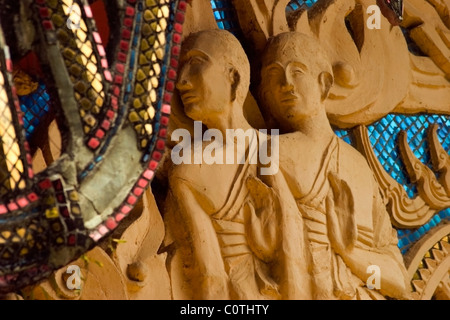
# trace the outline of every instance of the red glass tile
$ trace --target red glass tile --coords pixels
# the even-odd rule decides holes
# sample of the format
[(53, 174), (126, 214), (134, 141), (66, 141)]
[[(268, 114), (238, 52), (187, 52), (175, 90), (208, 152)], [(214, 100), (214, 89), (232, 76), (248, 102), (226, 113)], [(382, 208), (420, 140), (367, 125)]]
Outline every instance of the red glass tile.
[(53, 30), (54, 28), (52, 22), (48, 20), (44, 20), (42, 23), (42, 24), (46, 30)]
[(127, 6), (125, 14), (128, 16), (133, 16), (135, 12), (134, 8), (130, 6)]
[(184, 1), (180, 1), (178, 5), (178, 9), (184, 11), (186, 10), (186, 2)]
[(106, 112), (106, 116), (110, 119), (113, 119), (115, 114), (113, 110), (109, 110)]
[(118, 84), (122, 84), (123, 82), (123, 77), (119, 75), (115, 75), (114, 80), (114, 82)]
[(39, 9), (39, 13), (42, 18), (48, 18), (49, 16), (49, 11), (46, 7), (42, 7)]
[(158, 162), (153, 160), (152, 159), (149, 163), (148, 168), (154, 171), (155, 171), (158, 165)]
[(174, 69), (170, 69), (168, 72), (168, 78), (174, 80), (176, 79), (177, 74), (175, 70)]
[(95, 138), (91, 138), (88, 142), (88, 146), (92, 149), (95, 149), (99, 147), (100, 143), (100, 141), (99, 140)]
[(108, 130), (109, 130), (111, 123), (111, 122), (107, 120), (103, 120), (102, 124), (101, 125), (102, 128), (107, 131)]
[(143, 173), (143, 177), (147, 179), (148, 180), (152, 180), (152, 179), (154, 175), (154, 171), (149, 169), (148, 169)]
[(27, 197), (29, 201), (30, 199), (30, 202), (34, 202), (34, 201), (38, 200), (39, 197), (38, 197), (36, 193), (33, 192), (29, 194), (28, 195)]
[(172, 38), (175, 43), (180, 43), (181, 41), (181, 35), (177, 33), (174, 33)]
[(129, 42), (127, 41), (121, 40), (119, 45), (121, 50), (125, 51), (126, 53), (129, 49)]
[(3, 204), (0, 204), (0, 214), (4, 214), (8, 212), (7, 206)]
[(125, 53), (121, 52), (119, 52), (117, 56), (117, 59), (122, 62), (126, 62), (127, 56)]
[(161, 110), (163, 113), (170, 114), (171, 110), (171, 106), (168, 104), (163, 104)]
[(155, 150), (152, 154), (152, 158), (156, 160), (156, 161), (160, 161), (162, 157), (162, 154), (160, 152), (156, 151)]
[(172, 94), (168, 92), (167, 91), (164, 95), (164, 102), (166, 103), (170, 103), (172, 98)]
[(162, 116), (160, 120), (160, 123), (165, 126), (167, 126), (169, 122), (169, 118), (165, 116)]
[(165, 138), (167, 135), (167, 129), (163, 128), (161, 128), (159, 132), (159, 136), (163, 138)]
[(50, 180), (49, 179), (45, 179), (41, 181), (38, 184), (38, 185), (40, 188), (41, 189), (47, 189), (51, 187), (52, 185)]
[(122, 38), (129, 40), (131, 37), (131, 31), (128, 29), (124, 28), (122, 31)]
[(29, 200), (27, 198), (23, 197), (20, 198), (16, 200), (16, 201), (18, 205), (22, 208), (28, 205), (29, 204)]
[(75, 245), (76, 241), (76, 236), (74, 234), (70, 234), (72, 235), (69, 235), (68, 240), (68, 245), (72, 246)]
[(178, 60), (173, 58), (171, 58), (170, 62), (170, 66), (176, 69), (177, 67), (178, 69)]
[(156, 145), (157, 149), (162, 150), (164, 150), (165, 146), (165, 141), (160, 139), (158, 139)]
[(119, 72), (123, 74), (125, 70), (125, 68), (124, 64), (118, 63), (116, 65), (116, 70)]
[(142, 188), (146, 188), (148, 184), (148, 181), (144, 179), (141, 178), (137, 183), (138, 186)]
[(139, 187), (135, 187), (133, 190), (133, 194), (139, 197), (140, 196), (141, 196), (144, 190), (144, 189)]
[(185, 19), (184, 13), (180, 12), (178, 12), (177, 14), (176, 12), (175, 19), (176, 21), (180, 23), (183, 23), (184, 21), (184, 17)]
[(117, 213), (119, 214), (116, 214), (115, 219), (118, 223), (119, 222), (125, 217), (125, 215), (121, 213)]
[(118, 224), (117, 223), (114, 218), (111, 218), (111, 217), (107, 219), (105, 223), (106, 227), (110, 230), (112, 230), (116, 228)]
[(125, 18), (124, 21), (124, 25), (128, 27), (132, 27), (133, 23), (133, 19), (129, 18)]
[(136, 203), (137, 199), (138, 198), (132, 195), (129, 195), (126, 201), (128, 204), (133, 205)]
[(95, 134), (96, 137), (100, 139), (103, 139), (104, 135), (105, 137), (105, 132), (103, 130), (99, 129), (98, 129)]
[(183, 29), (181, 24), (179, 23), (175, 23), (174, 26), (175, 31), (181, 34), (182, 33), (182, 29)]
[(7, 206), (9, 210), (10, 211), (14, 211), (19, 209), (19, 206), (14, 202), (10, 202), (12, 203), (8, 203)]

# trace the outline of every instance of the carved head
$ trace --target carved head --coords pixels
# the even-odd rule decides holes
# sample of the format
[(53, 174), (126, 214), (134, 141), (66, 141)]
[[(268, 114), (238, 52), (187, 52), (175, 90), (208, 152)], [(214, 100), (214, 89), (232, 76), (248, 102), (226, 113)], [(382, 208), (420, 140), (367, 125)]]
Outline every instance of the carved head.
[(205, 121), (205, 117), (209, 118), (222, 116), (224, 111), (234, 104), (242, 106), (245, 100), (248, 91), (250, 79), (250, 68), (248, 59), (240, 43), (230, 32), (223, 30), (206, 30), (190, 35), (183, 43), (180, 61), (180, 68), (177, 86), (187, 115), (194, 120)]
[(323, 49), (317, 40), (309, 36), (295, 32), (286, 32), (269, 39), (262, 59), (261, 80), (259, 91), (259, 100), (266, 118), (269, 114), (280, 124), (287, 123), (294, 123), (298, 120), (312, 117), (325, 108), (323, 102), (327, 97), (333, 82), (332, 68)]

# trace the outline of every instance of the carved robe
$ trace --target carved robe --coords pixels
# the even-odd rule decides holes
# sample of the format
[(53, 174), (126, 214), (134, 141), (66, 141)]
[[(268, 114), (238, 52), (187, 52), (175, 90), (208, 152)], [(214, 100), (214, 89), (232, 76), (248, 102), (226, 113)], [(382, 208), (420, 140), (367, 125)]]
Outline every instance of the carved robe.
[[(370, 170), (361, 156), (344, 142), (334, 136), (322, 159), (322, 164), (311, 190), (302, 197), (295, 200), (303, 220), (306, 243), (304, 247), (307, 251), (309, 270), (311, 278), (311, 296), (304, 298), (321, 299), (384, 299), (378, 291), (367, 288), (364, 280), (368, 277), (367, 267), (374, 265), (381, 268), (381, 292), (392, 297), (402, 297), (407, 277), (401, 254), (397, 246), (398, 239), (391, 225), (388, 214)], [(359, 177), (353, 177), (354, 165), (363, 174)], [(396, 275), (387, 280), (386, 273), (393, 271)]]
[[(203, 165), (196, 167), (176, 168), (170, 179), (169, 195), (166, 201), (165, 219), (167, 233), (165, 243), (168, 247), (168, 268), (171, 275), (174, 299), (278, 299), (279, 295), (276, 283), (271, 277), (270, 265), (277, 247), (277, 239), (276, 235), (277, 225), (276, 215), (278, 211), (273, 191), (257, 178), (257, 164), (250, 164), (250, 157), (247, 153), (245, 163), (238, 165), (232, 177), (226, 177), (231, 181), (229, 189), (222, 190), (205, 170), (218, 170), (230, 168), (227, 164), (211, 166)], [(257, 153), (258, 138), (256, 134), (250, 144)], [(187, 176), (201, 177), (193, 180)], [(201, 190), (209, 190), (210, 196)], [(223, 202), (219, 208), (215, 202)], [(213, 201), (213, 196), (220, 200)], [(200, 180), (206, 176), (207, 180)]]

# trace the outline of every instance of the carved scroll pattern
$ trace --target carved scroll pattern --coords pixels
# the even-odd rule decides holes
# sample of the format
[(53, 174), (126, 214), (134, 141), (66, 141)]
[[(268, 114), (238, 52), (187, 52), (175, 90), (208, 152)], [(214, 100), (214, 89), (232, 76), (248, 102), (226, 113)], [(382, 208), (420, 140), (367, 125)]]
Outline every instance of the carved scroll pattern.
[[(417, 184), (419, 196), (433, 209), (439, 210), (444, 209), (450, 206), (450, 194), (446, 192), (445, 188), (439, 183), (433, 171), (424, 164), (418, 159), (417, 159), (407, 143), (407, 134), (404, 130), (399, 133), (399, 147), (402, 159), (405, 164), (407, 172), (410, 177), (412, 182)], [(435, 144), (432, 144), (432, 149), (438, 145), (435, 140)], [(433, 154), (438, 154), (440, 151), (434, 151)], [(443, 150), (442, 145), (439, 149)]]
[(405, 257), (405, 261), (412, 286), (412, 298), (416, 300), (426, 300), (430, 299), (434, 296), (438, 299), (449, 299), (449, 290), (450, 246), (449, 242), (450, 234), (450, 224), (444, 224), (432, 233), (422, 239), (412, 247), (410, 251)]
[(393, 179), (384, 169), (378, 160), (371, 146), (366, 126), (359, 126), (354, 131), (358, 149), (366, 158), (375, 176), (387, 205), (391, 218), (392, 223), (397, 227), (406, 228), (412, 228), (419, 227), (428, 221), (437, 211), (430, 207), (422, 197), (409, 198), (403, 186)]

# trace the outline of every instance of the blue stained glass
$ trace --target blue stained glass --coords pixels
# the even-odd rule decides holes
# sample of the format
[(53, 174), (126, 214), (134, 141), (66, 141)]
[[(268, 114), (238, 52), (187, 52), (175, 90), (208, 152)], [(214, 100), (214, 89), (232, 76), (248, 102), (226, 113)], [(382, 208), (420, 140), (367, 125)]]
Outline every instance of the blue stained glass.
[(38, 87), (35, 91), (25, 96), (19, 96), (19, 101), (21, 110), (23, 113), (23, 121), (27, 139), (31, 138), (32, 135), (39, 124), (41, 120), (49, 111), (50, 107), (49, 103), (50, 97), (46, 90), (45, 84), (41, 82)]
[(238, 39), (241, 38), (241, 31), (237, 17), (233, 7), (232, 0), (210, 0), (211, 5), (214, 15), (217, 24), (220, 29), (227, 30), (234, 34)]
[(318, 1), (319, 0), (293, 0), (289, 2), (286, 8), (286, 10), (287, 12), (294, 11), (300, 8), (306, 8), (306, 9), (310, 7)]

